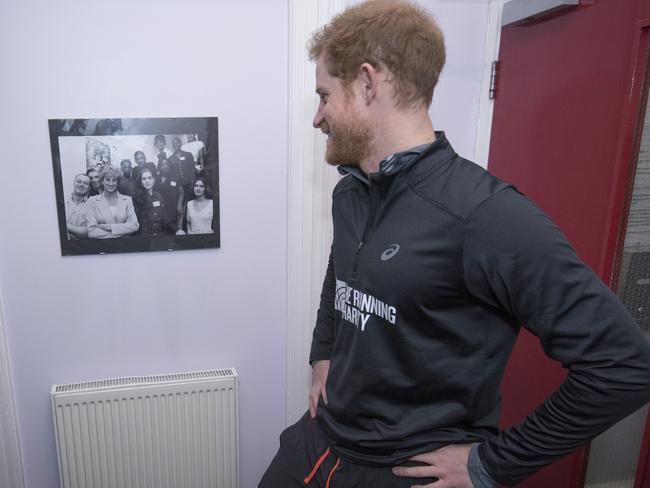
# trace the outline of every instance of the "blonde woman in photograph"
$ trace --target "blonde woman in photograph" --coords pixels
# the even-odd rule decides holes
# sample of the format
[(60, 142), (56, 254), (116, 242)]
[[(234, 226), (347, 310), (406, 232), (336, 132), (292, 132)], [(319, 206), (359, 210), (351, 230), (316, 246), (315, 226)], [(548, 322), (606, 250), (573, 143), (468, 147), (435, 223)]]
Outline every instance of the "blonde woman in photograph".
[(101, 170), (100, 179), (103, 186), (103, 192), (90, 198), (87, 207), (87, 215), (88, 237), (93, 238), (115, 238), (127, 236), (138, 231), (139, 225), (131, 197), (122, 194), (116, 191), (122, 175), (120, 170), (108, 165)]

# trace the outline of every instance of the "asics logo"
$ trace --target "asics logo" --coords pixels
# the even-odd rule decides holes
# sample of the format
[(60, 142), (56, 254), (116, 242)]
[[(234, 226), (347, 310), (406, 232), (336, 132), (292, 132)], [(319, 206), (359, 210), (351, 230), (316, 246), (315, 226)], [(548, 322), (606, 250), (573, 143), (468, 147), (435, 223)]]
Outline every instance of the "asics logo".
[(386, 261), (390, 259), (395, 256), (398, 252), (400, 248), (399, 244), (393, 244), (381, 254), (380, 258), (382, 261)]

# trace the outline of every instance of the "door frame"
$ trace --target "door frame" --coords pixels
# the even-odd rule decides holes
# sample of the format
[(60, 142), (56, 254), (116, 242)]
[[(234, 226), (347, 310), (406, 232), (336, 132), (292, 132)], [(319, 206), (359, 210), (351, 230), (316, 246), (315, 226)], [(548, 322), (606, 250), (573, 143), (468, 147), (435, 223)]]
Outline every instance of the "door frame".
[[(620, 139), (619, 157), (615, 163), (621, 165), (627, 176), (617, 181), (615, 193), (612, 197), (616, 203), (623, 199), (622, 212), (629, 212), (631, 196), (630, 185), (633, 181), (639, 150), (641, 137), (650, 88), (650, 17), (641, 19), (637, 23), (637, 31), (632, 48), (634, 62), (630, 68), (632, 83), (627, 105), (622, 137)], [(649, 408), (645, 426), (645, 430), (641, 444), (635, 477), (634, 488), (650, 488), (650, 410)], [(615, 239), (618, 252), (622, 252), (622, 244), (626, 231), (627, 219), (621, 219), (622, 225), (618, 226), (614, 225), (616, 219), (611, 223), (610, 232), (610, 239)], [(613, 280), (619, 277), (615, 266), (611, 271)]]
[(24, 482), (21, 455), (15, 406), (12, 384), (9, 356), (5, 332), (2, 306), (0, 302), (0, 486), (5, 486), (13, 488), (24, 488)]
[(336, 168), (325, 164), (314, 164), (314, 161), (324, 161), (325, 147), (324, 137), (312, 127), (311, 120), (318, 104), (315, 88), (314, 65), (307, 57), (307, 43), (313, 32), (331, 19), (335, 14), (346, 6), (346, 0), (289, 0), (289, 22), (288, 117), (288, 201), (286, 315), (287, 319), (286, 354), (286, 425), (291, 425), (303, 415), (307, 408), (307, 402), (311, 381), (311, 370), (308, 363), (313, 327), (332, 239), (331, 204), (331, 193), (339, 178)]
[(618, 138), (618, 147), (613, 169), (614, 179), (613, 190), (610, 196), (609, 207), (614, 209), (607, 221), (607, 235), (602, 244), (601, 260), (597, 273), (601, 276), (609, 277), (612, 285), (616, 283), (615, 266), (616, 259), (608, 259), (607, 249), (614, 249), (614, 258), (622, 252), (622, 242), (624, 238), (627, 225), (627, 218), (631, 196), (631, 188), (630, 183), (634, 177), (635, 165), (639, 150), (640, 138), (645, 110), (644, 102), (647, 92), (644, 93), (644, 85), (650, 81), (647, 77), (650, 35), (650, 17), (638, 21), (636, 26), (637, 34), (634, 38), (631, 48), (632, 52), (632, 62), (629, 71), (628, 79), (632, 80), (625, 110), (624, 120)]

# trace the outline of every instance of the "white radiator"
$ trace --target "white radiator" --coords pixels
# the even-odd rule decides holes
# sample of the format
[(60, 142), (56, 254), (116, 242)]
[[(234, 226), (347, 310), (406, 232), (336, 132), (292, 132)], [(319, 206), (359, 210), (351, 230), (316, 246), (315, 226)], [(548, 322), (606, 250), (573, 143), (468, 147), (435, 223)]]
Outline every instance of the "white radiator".
[(202, 372), (112, 379), (99, 381), (53, 386), (51, 390), (59, 466), (60, 488), (238, 488), (238, 378), (234, 368)]

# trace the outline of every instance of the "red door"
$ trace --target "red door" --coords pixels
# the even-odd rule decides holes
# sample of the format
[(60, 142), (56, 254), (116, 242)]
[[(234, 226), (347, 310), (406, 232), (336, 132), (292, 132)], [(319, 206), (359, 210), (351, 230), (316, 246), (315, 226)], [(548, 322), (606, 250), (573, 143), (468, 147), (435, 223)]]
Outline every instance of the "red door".
[[(503, 27), (501, 35), (498, 81), (488, 167), (492, 173), (511, 182), (540, 205), (558, 224), (584, 261), (593, 268), (606, 283), (610, 283), (618, 239), (626, 211), (626, 193), (630, 180), (631, 161), (636, 159), (635, 144), (648, 44), (647, 28), (650, 24), (650, 0), (583, 0), (581, 6), (573, 7), (526, 25)], [(538, 406), (566, 376), (560, 365), (546, 358), (536, 338), (522, 330), (502, 385), (503, 404), (502, 427), (510, 426)], [(587, 450), (582, 449), (573, 455), (542, 470), (521, 485), (530, 488), (565, 488), (582, 486), (586, 467)]]

